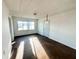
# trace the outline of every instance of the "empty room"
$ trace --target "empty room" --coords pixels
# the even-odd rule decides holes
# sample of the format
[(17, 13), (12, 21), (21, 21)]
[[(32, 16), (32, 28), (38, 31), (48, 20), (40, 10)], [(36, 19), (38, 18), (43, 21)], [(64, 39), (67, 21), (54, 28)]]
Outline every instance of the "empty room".
[(5, 59), (76, 59), (76, 0), (2, 0), (2, 58)]

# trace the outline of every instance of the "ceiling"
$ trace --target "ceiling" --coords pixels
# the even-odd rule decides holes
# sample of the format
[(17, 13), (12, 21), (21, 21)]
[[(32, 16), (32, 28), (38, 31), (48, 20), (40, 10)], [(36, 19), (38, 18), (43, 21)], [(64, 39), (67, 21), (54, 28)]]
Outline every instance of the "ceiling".
[[(33, 17), (43, 18), (48, 14), (50, 16), (55, 15), (53, 14), (57, 13), (68, 10), (74, 9), (76, 4), (76, 0), (4, 0), (6, 4), (10, 11), (10, 14), (14, 16), (16, 16), (23, 17), (21, 16), (26, 17)], [(37, 13), (37, 14), (35, 17), (33, 14), (33, 13)]]

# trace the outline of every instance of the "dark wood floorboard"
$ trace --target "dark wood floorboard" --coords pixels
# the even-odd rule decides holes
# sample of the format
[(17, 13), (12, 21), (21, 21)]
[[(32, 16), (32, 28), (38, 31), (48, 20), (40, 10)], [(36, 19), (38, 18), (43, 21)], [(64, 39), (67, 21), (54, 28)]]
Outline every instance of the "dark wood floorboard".
[[(29, 40), (29, 38), (33, 37), (37, 37), (42, 45), (46, 52), (49, 57), (49, 59), (76, 59), (76, 50), (73, 49), (64, 45), (50, 39), (46, 37), (39, 35), (28, 35), (30, 36), (25, 36), (16, 38), (15, 41), (17, 43), (13, 44), (12, 49), (12, 54), (11, 59), (15, 59), (16, 57), (18, 47), (20, 43), (20, 42), (24, 41), (24, 50), (23, 59), (37, 59), (39, 58), (35, 58), (37, 57), (33, 55), (33, 54)], [(42, 54), (41, 53), (41, 55), (42, 55)]]

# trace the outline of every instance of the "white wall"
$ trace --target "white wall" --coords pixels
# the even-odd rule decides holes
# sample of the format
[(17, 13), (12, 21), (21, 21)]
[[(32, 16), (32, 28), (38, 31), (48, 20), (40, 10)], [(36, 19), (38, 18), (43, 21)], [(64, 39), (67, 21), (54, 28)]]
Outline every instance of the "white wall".
[(43, 32), (44, 36), (49, 37), (50, 26), (50, 22), (49, 21), (51, 20), (46, 21), (44, 18), (43, 30)]
[(76, 48), (76, 17), (75, 10), (70, 10), (72, 11), (69, 11), (55, 15), (51, 18), (49, 19), (51, 19), (50, 22), (51, 22), (50, 25), (50, 36), (49, 37), (55, 40), (64, 44), (73, 48)]
[(38, 33), (42, 35), (43, 35), (43, 29), (44, 25), (43, 27), (44, 21), (44, 19), (39, 19), (38, 22)]
[(3, 0), (2, 5), (2, 48), (3, 52), (2, 57), (4, 59), (9, 59), (9, 57), (11, 50), (11, 38), (10, 34), (9, 23), (8, 19), (9, 13), (8, 9), (5, 4)]
[(41, 19), (39, 19), (38, 22), (38, 33), (45, 36), (49, 37), (49, 33), (50, 27), (49, 28), (50, 24), (50, 21), (46, 22), (45, 23), (45, 18)]
[[(70, 47), (76, 49), (76, 29), (75, 31), (76, 27), (75, 29), (76, 25), (76, 16), (75, 12), (76, 14), (75, 9), (72, 10), (66, 11), (65, 11), (54, 15), (50, 17), (49, 18), (50, 22), (49, 27), (50, 27), (49, 34), (49, 38), (50, 38), (61, 43)], [(43, 33), (44, 36), (45, 34), (43, 32), (46, 30), (42, 31), (44, 27), (45, 26), (41, 27), (43, 26), (41, 25), (45, 25), (43, 19), (42, 19), (38, 21), (39, 31), (40, 34)]]
[[(38, 25), (37, 21), (39, 21), (34, 19), (29, 18), (25, 18), (17, 17), (13, 17), (13, 21), (14, 31), (14, 36), (27, 35), (28, 34), (37, 33), (38, 29), (37, 27)], [(18, 31), (17, 21), (34, 21), (35, 23), (35, 30), (24, 30)]]

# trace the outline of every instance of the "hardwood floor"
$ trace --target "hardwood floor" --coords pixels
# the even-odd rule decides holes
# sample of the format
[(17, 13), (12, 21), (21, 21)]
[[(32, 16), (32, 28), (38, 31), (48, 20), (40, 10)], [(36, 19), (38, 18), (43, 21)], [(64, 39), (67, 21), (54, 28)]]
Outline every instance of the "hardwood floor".
[[(12, 50), (12, 54), (11, 59), (17, 59), (17, 55), (19, 55), (18, 52), (19, 49), (20, 51), (21, 49), (20, 54), (22, 54), (22, 51), (21, 53), (22, 49), (23, 48), (24, 48), (23, 51), (23, 56), (22, 55), (19, 56), (20, 58), (19, 59), (76, 59), (76, 50), (75, 50), (64, 45), (50, 39), (46, 37), (39, 35), (30, 35), (28, 36), (24, 36), (15, 38), (15, 44), (13, 44)], [(22, 47), (20, 49), (20, 44), (22, 46), (21, 43), (22, 42), (24, 42), (24, 46)], [(20, 57), (22, 56), (22, 58)]]

